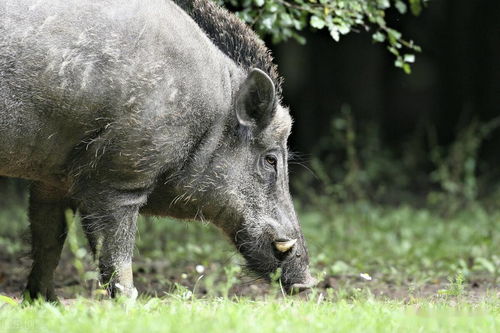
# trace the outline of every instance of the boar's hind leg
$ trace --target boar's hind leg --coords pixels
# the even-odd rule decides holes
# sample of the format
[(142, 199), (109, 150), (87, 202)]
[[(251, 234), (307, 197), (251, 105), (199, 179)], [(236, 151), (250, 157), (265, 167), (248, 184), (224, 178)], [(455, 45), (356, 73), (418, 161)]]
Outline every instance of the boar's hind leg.
[(60, 258), (61, 251), (63, 247), (66, 236), (66, 229), (65, 210), (70, 208), (69, 200), (65, 198), (65, 193), (50, 186), (39, 183), (33, 183), (30, 190), (29, 215), (32, 246), (32, 250), (33, 266), (28, 278), (28, 282), (24, 296), (28, 300), (40, 297), (50, 301), (56, 302), (57, 298), (55, 294), (53, 281), (54, 273)]
[(107, 189), (103, 190), (89, 185), (93, 193), (79, 194), (80, 208), (83, 227), (95, 256), (98, 260), (99, 268), (101, 272), (101, 279), (112, 297), (120, 295), (130, 298), (137, 298), (137, 292), (133, 284), (132, 267), (132, 259), (135, 240), (136, 224), (139, 207), (146, 201), (146, 194), (139, 191), (119, 191)]

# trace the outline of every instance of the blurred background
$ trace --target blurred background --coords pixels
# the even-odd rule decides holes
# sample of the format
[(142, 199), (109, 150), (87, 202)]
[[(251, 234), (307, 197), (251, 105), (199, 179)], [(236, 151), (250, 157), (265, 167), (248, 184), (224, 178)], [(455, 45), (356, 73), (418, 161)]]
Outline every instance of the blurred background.
[(299, 154), (299, 160), (310, 167), (311, 160), (319, 159), (329, 173), (317, 175), (323, 186), (327, 178), (336, 183), (345, 183), (348, 196), (364, 195), (375, 201), (391, 202), (404, 200), (421, 204), (423, 200), (439, 200), (432, 192), (442, 192), (463, 201), (491, 195), (499, 190), (500, 160), (500, 3), (496, 1), (430, 1), (426, 9), (418, 16), (402, 16), (395, 10), (387, 12), (386, 22), (422, 47), (422, 53), (418, 54), (410, 76), (395, 67), (393, 57), (382, 45), (373, 43), (370, 34), (361, 32), (343, 36), (337, 44), (326, 31), (306, 34), (307, 44), (303, 46), (292, 40), (272, 46), (281, 74), (285, 77), (284, 86), (285, 103), (289, 103), (295, 122), (290, 147)]
[[(295, 122), (289, 144), (293, 157), (291, 161), (291, 187), (304, 231), (309, 244), (312, 270), (330, 297), (349, 298), (373, 295), (402, 299), (415, 296), (456, 295), (467, 291), (472, 298), (497, 290), (500, 280), (500, 150), (500, 1), (429, 0), (420, 15), (402, 15), (394, 8), (385, 10), (386, 23), (421, 46), (410, 76), (394, 65), (394, 56), (381, 44), (372, 43), (372, 32), (349, 33), (336, 42), (326, 30), (304, 29), (306, 44), (302, 45), (292, 39), (275, 44), (266, 37), (284, 80), (284, 101), (289, 106)], [(239, 265), (242, 261), (215, 228), (206, 225), (141, 218), (139, 228), (134, 272), (140, 292), (158, 295), (175, 290), (214, 295), (263, 295), (267, 289), (244, 274)], [(29, 267), (27, 232), (27, 181), (0, 178), (0, 292), (16, 295), (22, 290)], [(59, 294), (71, 297), (76, 294), (93, 295), (99, 290), (96, 269), (76, 218), (69, 218), (69, 237), (56, 280)]]

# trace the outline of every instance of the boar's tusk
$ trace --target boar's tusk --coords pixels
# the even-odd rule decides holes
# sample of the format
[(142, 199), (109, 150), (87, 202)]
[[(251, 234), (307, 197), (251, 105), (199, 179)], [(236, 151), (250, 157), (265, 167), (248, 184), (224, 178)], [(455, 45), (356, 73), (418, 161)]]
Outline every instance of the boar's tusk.
[(294, 240), (284, 241), (276, 241), (274, 244), (277, 250), (281, 252), (285, 252), (292, 248), (292, 246), (296, 243), (297, 239), (292, 239)]

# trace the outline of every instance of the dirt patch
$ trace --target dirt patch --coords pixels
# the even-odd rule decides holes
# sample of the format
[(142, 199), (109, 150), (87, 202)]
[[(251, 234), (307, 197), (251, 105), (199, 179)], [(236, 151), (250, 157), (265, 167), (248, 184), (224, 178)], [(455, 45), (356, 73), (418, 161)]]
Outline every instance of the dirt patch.
[[(441, 291), (448, 288), (450, 283), (445, 279), (437, 279), (424, 283), (418, 283), (410, 281), (398, 282), (376, 277), (346, 276), (327, 276), (319, 284), (315, 292), (318, 296), (321, 292), (327, 297), (350, 299), (356, 299), (366, 297), (373, 297), (377, 299), (388, 299), (409, 302), (416, 299), (441, 299), (445, 297)], [(202, 272), (193, 265), (171, 268), (167, 262), (144, 260), (137, 260), (135, 264), (135, 283), (141, 295), (154, 296), (163, 296), (182, 288), (195, 293), (199, 298), (212, 293), (208, 289), (212, 285), (218, 288), (226, 283), (223, 267), (221, 263), (215, 263), (210, 267), (204, 267)], [(56, 273), (55, 281), (57, 293), (63, 301), (72, 299), (79, 295), (86, 297), (93, 297), (100, 296), (98, 285), (95, 279), (82, 282), (69, 257), (63, 257)], [(25, 285), (31, 262), (27, 256), (14, 257), (0, 254), (0, 294), (6, 295), (10, 297), (19, 298)], [(262, 281), (256, 281), (238, 273), (241, 278), (228, 291), (228, 296), (242, 296), (258, 299), (264, 298), (268, 295), (280, 294), (279, 287), (273, 288)], [(479, 301), (485, 297), (495, 295), (500, 297), (500, 286), (490, 277), (474, 277), (466, 282), (462, 296), (471, 302)], [(308, 292), (298, 297), (308, 297)], [(92, 274), (92, 267), (87, 267)]]

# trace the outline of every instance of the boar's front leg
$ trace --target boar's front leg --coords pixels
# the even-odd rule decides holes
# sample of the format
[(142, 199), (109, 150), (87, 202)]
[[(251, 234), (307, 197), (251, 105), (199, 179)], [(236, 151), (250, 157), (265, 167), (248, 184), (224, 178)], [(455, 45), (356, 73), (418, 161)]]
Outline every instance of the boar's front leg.
[(28, 278), (28, 282), (24, 296), (27, 301), (36, 298), (41, 297), (49, 301), (57, 302), (57, 298), (55, 294), (53, 279), (55, 270), (59, 261), (66, 236), (66, 228), (65, 211), (70, 208), (70, 202), (65, 196), (65, 192), (42, 183), (36, 182), (31, 185), (30, 193), (29, 214), (32, 248), (33, 266)]
[(136, 224), (139, 207), (145, 203), (147, 196), (146, 191), (138, 190), (129, 191), (125, 190), (116, 190), (111, 187), (103, 188), (89, 186), (92, 190), (79, 199), (83, 226), (93, 252), (98, 261), (102, 282), (108, 290), (112, 298), (121, 295), (134, 299), (137, 297), (137, 291), (133, 284), (132, 265), (132, 259), (135, 240)]

